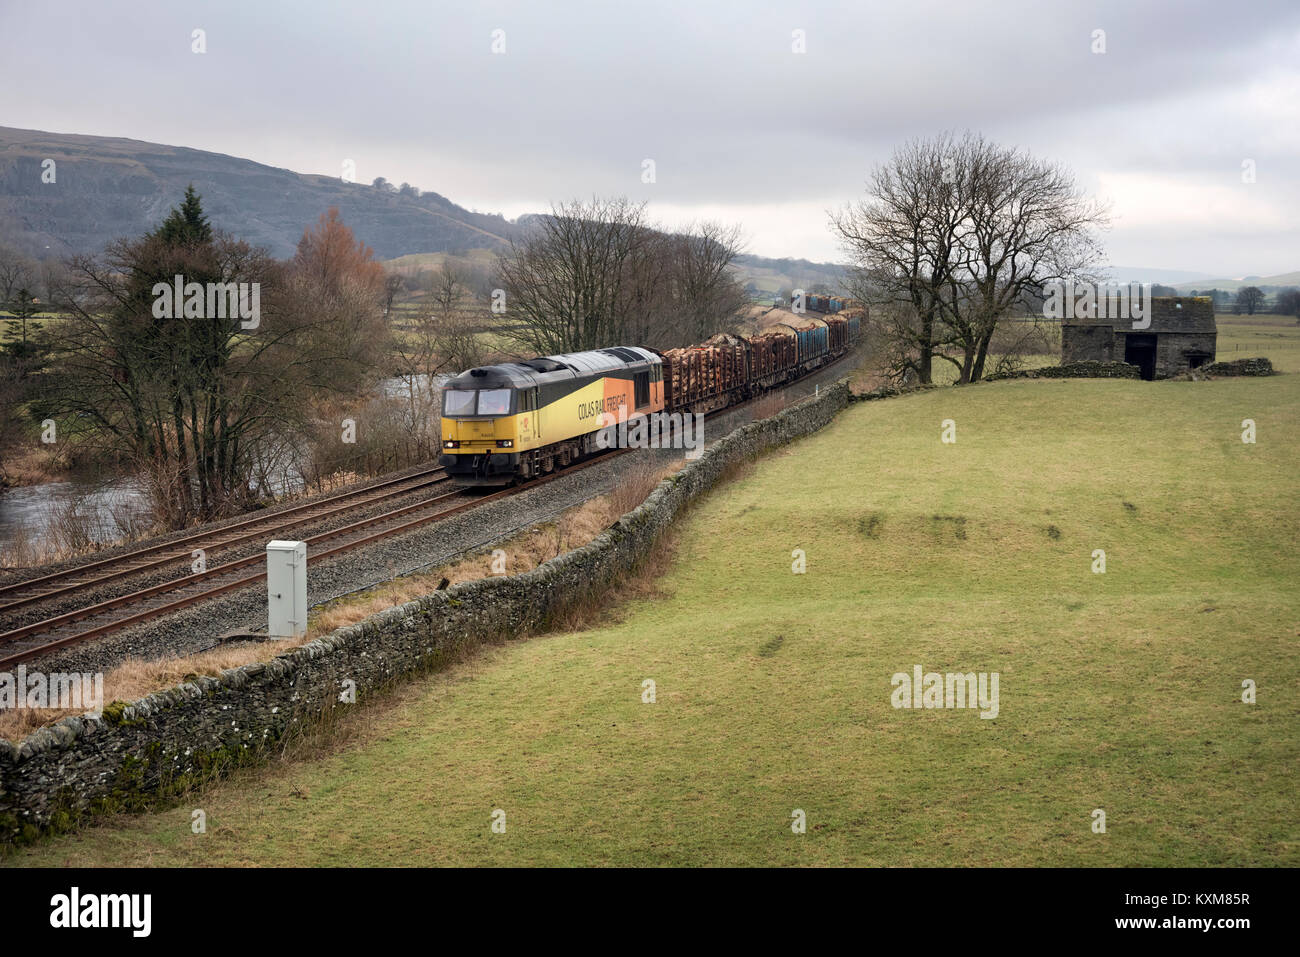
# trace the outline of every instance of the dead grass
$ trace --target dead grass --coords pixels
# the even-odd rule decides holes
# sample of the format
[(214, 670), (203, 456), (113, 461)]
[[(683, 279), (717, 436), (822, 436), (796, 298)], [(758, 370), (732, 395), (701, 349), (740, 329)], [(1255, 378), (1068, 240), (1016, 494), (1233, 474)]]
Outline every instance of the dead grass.
[(32, 542), (29, 531), (25, 525), (17, 524), (12, 531), (10, 541), (0, 548), (0, 568), (14, 568), (23, 569), (31, 567), (39, 560), (41, 553), (37, 546)]
[[(629, 464), (617, 489), (562, 513), (555, 521), (530, 527), (489, 550), (422, 574), (402, 577), (325, 605), (310, 616), (307, 634), (299, 638), (235, 644), (180, 658), (129, 659), (104, 675), (104, 703), (134, 700), (202, 676), (218, 677), (222, 671), (271, 658), (333, 631), (448, 586), (495, 575), (494, 550), (504, 551), (506, 574), (524, 573), (555, 557), (589, 543), (624, 514), (637, 507), (664, 478), (682, 468), (681, 461), (665, 467), (647, 458)], [(70, 709), (19, 709), (0, 711), (0, 736), (17, 743), (33, 731), (81, 711)], [(630, 569), (619, 598), (651, 595), (654, 581), (668, 561), (664, 548), (638, 569)], [(581, 628), (595, 620), (597, 613), (608, 616), (607, 600), (602, 595), (557, 622), (558, 630)]]

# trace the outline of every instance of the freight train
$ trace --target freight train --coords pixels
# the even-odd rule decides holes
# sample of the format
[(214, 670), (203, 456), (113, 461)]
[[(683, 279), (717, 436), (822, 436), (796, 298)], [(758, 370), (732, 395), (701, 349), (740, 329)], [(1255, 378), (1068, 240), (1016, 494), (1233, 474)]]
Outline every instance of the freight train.
[(806, 294), (804, 303), (807, 309), (814, 312), (832, 314), (861, 307), (857, 300), (819, 294)]
[(660, 352), (639, 347), (623, 346), (502, 363), (471, 369), (443, 384), (441, 465), (463, 485), (505, 485), (552, 472), (597, 451), (597, 433), (607, 426), (660, 412), (709, 413), (743, 401), (794, 380), (845, 354), (861, 334), (861, 318), (856, 315), (815, 317), (747, 338), (721, 334), (700, 345)]

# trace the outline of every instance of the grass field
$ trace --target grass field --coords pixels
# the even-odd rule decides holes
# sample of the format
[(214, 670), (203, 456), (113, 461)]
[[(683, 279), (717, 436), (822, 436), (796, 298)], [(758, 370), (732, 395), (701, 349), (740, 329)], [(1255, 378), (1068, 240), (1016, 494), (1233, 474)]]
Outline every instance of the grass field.
[(1219, 314), (1215, 317), (1218, 331), (1216, 360), (1227, 361), (1255, 356), (1267, 356), (1278, 371), (1300, 372), (1300, 325), (1295, 318), (1271, 315), (1245, 316)]
[[(508, 644), (446, 674), (409, 684), (397, 698), (352, 716), (332, 753), (273, 766), (215, 786), (171, 810), (122, 819), (24, 851), (8, 864), (363, 865), (393, 864), (1132, 865), (1300, 865), (1296, 770), (1300, 753), (1297, 432), (1300, 427), (1300, 375), (1207, 382), (1009, 381), (853, 406), (822, 432), (772, 455), (706, 499), (676, 531), (675, 557), (656, 600), (631, 600), (607, 627)], [(999, 712), (893, 709), (891, 675), (936, 670), (1000, 674)], [(191, 809), (206, 810), (208, 833), (191, 834)], [(957, 444), (940, 443), (940, 420), (956, 421)], [(807, 574), (791, 574), (792, 549), (807, 552)], [(1257, 422), (1257, 444), (1241, 442), (1241, 419)], [(1242, 680), (1257, 682), (1258, 704), (1242, 703)], [(506, 811), (506, 834), (490, 831), (493, 810)], [(1106, 811), (1106, 834), (1092, 833), (1093, 809)], [(1106, 573), (1092, 573), (1093, 550), (1106, 550)], [(642, 703), (643, 680), (656, 681), (656, 703)], [(806, 812), (807, 833), (790, 830), (794, 810)]]
[(461, 253), (439, 252), (410, 254), (381, 262), (387, 270), (420, 269), (435, 270), (448, 263), (461, 268), (472, 266), (489, 267), (495, 264), (498, 253), (490, 248), (467, 249)]

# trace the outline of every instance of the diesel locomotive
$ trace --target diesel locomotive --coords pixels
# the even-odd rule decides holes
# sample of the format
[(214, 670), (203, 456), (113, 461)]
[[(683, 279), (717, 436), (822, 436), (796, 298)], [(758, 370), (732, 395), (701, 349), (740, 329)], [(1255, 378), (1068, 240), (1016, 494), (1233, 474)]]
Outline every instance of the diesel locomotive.
[(663, 361), (657, 353), (636, 347), (611, 348), (550, 356), (471, 369), (443, 385), (441, 465), (462, 484), (503, 484), (548, 473), (595, 451), (595, 435), (601, 428), (664, 409)]
[(502, 485), (546, 474), (598, 451), (597, 434), (604, 428), (661, 412), (706, 414), (738, 403), (790, 382), (845, 354), (859, 337), (863, 311), (820, 317), (782, 325), (750, 338), (719, 334), (704, 344), (659, 352), (638, 347), (622, 346), (503, 363), (471, 369), (443, 384), (441, 465), (462, 485)]

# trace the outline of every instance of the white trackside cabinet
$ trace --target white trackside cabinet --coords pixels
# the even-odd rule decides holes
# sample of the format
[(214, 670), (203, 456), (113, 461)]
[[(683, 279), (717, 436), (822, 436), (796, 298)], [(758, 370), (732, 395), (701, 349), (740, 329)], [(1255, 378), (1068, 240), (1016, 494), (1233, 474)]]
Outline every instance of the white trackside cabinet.
[(300, 541), (270, 541), (267, 546), (268, 626), (268, 637), (297, 637), (305, 634), (307, 626), (306, 543)]

